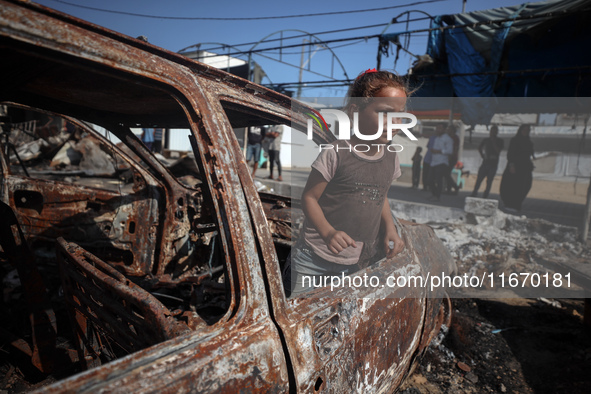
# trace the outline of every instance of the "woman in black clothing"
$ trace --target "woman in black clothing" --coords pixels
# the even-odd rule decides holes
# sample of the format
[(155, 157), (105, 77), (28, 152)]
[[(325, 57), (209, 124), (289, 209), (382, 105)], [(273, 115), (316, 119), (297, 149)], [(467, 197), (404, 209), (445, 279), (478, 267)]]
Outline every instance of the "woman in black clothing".
[(511, 139), (507, 154), (507, 166), (503, 174), (500, 189), (501, 198), (506, 208), (513, 209), (519, 211), (525, 198), (532, 186), (532, 179), (534, 152), (533, 144), (529, 136), (530, 132), (530, 125), (521, 125), (518, 130), (516, 136)]

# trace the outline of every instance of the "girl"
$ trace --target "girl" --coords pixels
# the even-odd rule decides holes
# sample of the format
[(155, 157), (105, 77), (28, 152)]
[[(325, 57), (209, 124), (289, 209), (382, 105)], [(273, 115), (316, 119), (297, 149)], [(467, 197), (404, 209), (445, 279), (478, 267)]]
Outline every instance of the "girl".
[[(387, 197), (390, 184), (401, 175), (398, 155), (388, 148), (389, 143), (386, 124), (386, 112), (404, 112), (408, 90), (401, 78), (389, 72), (369, 70), (359, 75), (349, 90), (345, 109), (351, 119), (358, 113), (358, 132), (365, 136), (376, 136), (375, 140), (369, 141), (353, 133), (350, 141), (339, 140), (333, 144), (333, 149), (324, 149), (312, 165), (312, 169), (302, 196), (302, 202), (305, 218), (302, 234), (291, 254), (291, 273), (288, 267), (285, 283), (286, 291), (291, 291), (292, 296), (301, 294), (310, 289), (310, 278), (346, 274), (350, 274), (367, 265), (376, 253), (378, 247), (383, 248), (388, 258), (395, 256), (405, 247), (395, 227)], [(383, 236), (380, 243), (378, 239), (381, 228)], [(377, 134), (382, 121), (382, 134)]]

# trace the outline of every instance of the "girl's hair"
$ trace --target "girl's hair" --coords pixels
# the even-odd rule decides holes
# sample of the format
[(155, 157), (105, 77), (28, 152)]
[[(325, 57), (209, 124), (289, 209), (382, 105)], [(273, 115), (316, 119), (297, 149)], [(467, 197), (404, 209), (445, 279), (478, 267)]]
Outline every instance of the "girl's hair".
[(349, 88), (345, 105), (345, 107), (349, 107), (352, 101), (351, 98), (362, 98), (361, 102), (365, 104), (367, 100), (363, 100), (363, 97), (367, 99), (373, 97), (382, 89), (388, 87), (396, 88), (404, 91), (407, 96), (411, 95), (406, 79), (388, 71), (377, 71), (373, 70), (368, 70), (360, 74)]

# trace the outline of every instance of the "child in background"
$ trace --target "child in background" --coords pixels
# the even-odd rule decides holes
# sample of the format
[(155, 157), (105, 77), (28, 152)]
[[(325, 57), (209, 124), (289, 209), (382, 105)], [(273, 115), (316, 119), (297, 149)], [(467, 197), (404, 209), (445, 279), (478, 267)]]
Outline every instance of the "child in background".
[[(401, 175), (398, 155), (385, 148), (391, 143), (387, 138), (386, 127), (383, 123), (382, 134), (369, 143), (353, 133), (350, 140), (338, 140), (333, 143), (334, 149), (324, 149), (312, 165), (312, 169), (302, 196), (302, 205), (305, 216), (304, 226), (301, 235), (288, 260), (284, 286), (287, 293), (296, 296), (310, 290), (303, 277), (321, 277), (353, 273), (367, 264), (381, 247), (389, 259), (403, 250), (404, 244), (396, 229), (387, 197), (391, 183)], [(368, 70), (360, 75), (349, 89), (348, 100), (345, 109), (351, 120), (356, 112), (359, 117), (359, 133), (366, 135), (376, 135), (381, 122), (385, 123), (385, 115), (381, 121), (377, 113), (403, 112), (406, 104), (407, 88), (402, 78), (385, 71)], [(350, 148), (363, 145), (370, 148), (362, 153)], [(384, 235), (382, 239), (378, 240), (380, 229)]]
[(412, 188), (418, 188), (419, 186), (421, 174), (421, 165), (422, 157), (421, 153), (422, 151), (422, 147), (417, 147), (412, 159), (413, 164), (412, 165)]

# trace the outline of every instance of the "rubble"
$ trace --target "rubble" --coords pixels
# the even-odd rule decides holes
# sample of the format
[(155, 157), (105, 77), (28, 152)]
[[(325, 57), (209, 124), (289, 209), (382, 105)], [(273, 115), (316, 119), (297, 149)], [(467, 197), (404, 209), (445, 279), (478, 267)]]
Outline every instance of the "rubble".
[(77, 150), (82, 153), (82, 158), (79, 163), (80, 169), (85, 171), (89, 174), (92, 174), (100, 176), (113, 176), (116, 172), (112, 157), (108, 155), (100, 149), (99, 145), (90, 139), (86, 138), (77, 143)]
[[(497, 209), (492, 209), (496, 201), (467, 197), (466, 202), (466, 211), (450, 208), (454, 212), (452, 217), (424, 216), (409, 217), (408, 211), (393, 211), (400, 218), (430, 224), (439, 238), (443, 241), (456, 261), (459, 275), (479, 276), (493, 274), (527, 274), (552, 275), (556, 273), (566, 274), (571, 273), (570, 277), (573, 283), (571, 288), (549, 289), (541, 294), (535, 293), (532, 286), (526, 286), (525, 290), (506, 287), (503, 291), (488, 296), (512, 297), (518, 294), (537, 297), (544, 296), (549, 298), (564, 297), (583, 297), (583, 289), (589, 290), (591, 281), (591, 249), (578, 241), (578, 228), (553, 223), (542, 219), (530, 219), (526, 217), (507, 214)], [(468, 292), (461, 296), (485, 296), (478, 292)], [(413, 215), (422, 211), (414, 210)]]
[(466, 197), (464, 211), (471, 214), (483, 216), (492, 216), (497, 213), (498, 205), (498, 201), (496, 200), (480, 198), (472, 197)]
[[(588, 372), (589, 360), (577, 354), (577, 349), (591, 349), (591, 339), (585, 332), (583, 317), (585, 307), (583, 299), (555, 299), (552, 294), (532, 299), (515, 298), (517, 292), (509, 291), (491, 299), (453, 299), (455, 313), (447, 334), (437, 337), (417, 371), (426, 382), (412, 380), (400, 390), (406, 394), (429, 393), (532, 392), (588, 392), (591, 383)], [(588, 267), (591, 261), (591, 249), (578, 241), (576, 228), (521, 216), (510, 215), (467, 201), (466, 211), (454, 210), (454, 219), (442, 220), (438, 217), (414, 217), (415, 221), (430, 224), (456, 260), (459, 274), (479, 275), (486, 270), (509, 273), (536, 273), (551, 272), (555, 266)]]
[(75, 144), (68, 142), (67, 141), (52, 159), (49, 165), (51, 167), (67, 166), (74, 165), (78, 165), (83, 157), (81, 153), (75, 149)]

